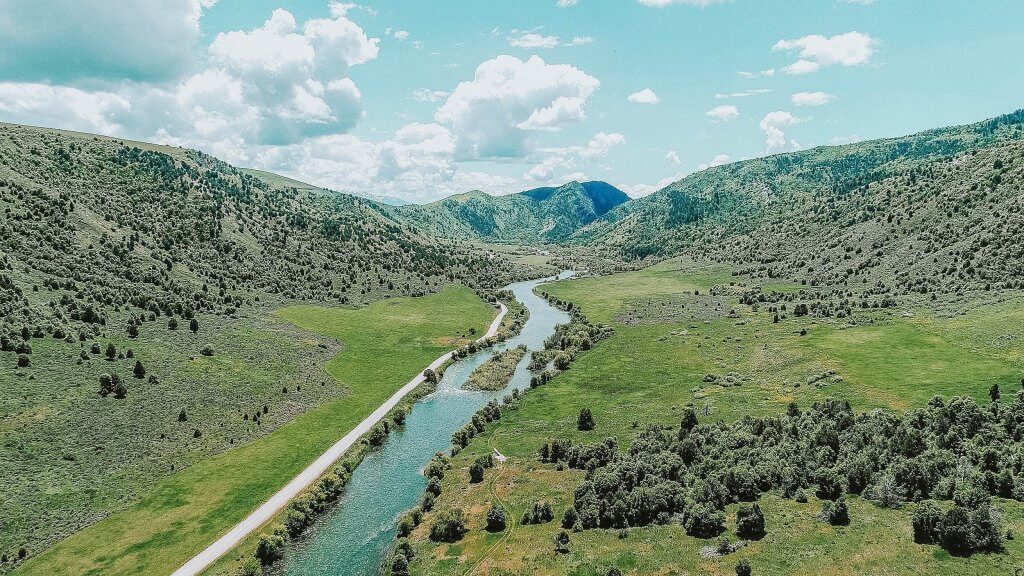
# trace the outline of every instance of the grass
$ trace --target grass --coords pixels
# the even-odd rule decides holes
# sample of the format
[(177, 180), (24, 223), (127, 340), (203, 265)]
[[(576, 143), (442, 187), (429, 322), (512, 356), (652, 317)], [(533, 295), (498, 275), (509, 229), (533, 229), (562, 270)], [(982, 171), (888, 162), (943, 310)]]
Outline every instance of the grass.
[[(454, 473), (446, 475), (437, 510), (458, 506), (469, 513), (471, 533), (454, 545), (436, 545), (425, 539), (431, 516), (411, 537), (417, 554), (412, 564), (413, 574), (562, 574), (604, 576), (613, 564), (627, 574), (731, 574), (738, 558), (749, 557), (756, 573), (773, 574), (995, 574), (1012, 573), (1013, 563), (1024, 551), (1019, 539), (1008, 543), (1008, 553), (953, 559), (936, 547), (915, 545), (910, 538), (909, 510), (890, 511), (856, 499), (852, 504), (853, 525), (837, 530), (815, 519), (818, 503), (800, 504), (768, 496), (761, 499), (769, 522), (769, 536), (724, 560), (706, 560), (696, 552), (711, 542), (690, 537), (677, 525), (633, 529), (623, 541), (616, 531), (589, 531), (571, 534), (570, 555), (556, 558), (552, 543), (562, 511), (571, 504), (573, 490), (583, 478), (581, 472), (559, 471), (536, 460), (536, 449), (552, 437), (591, 442), (614, 435), (625, 446), (646, 423), (678, 424), (684, 405), (698, 405), (703, 420), (779, 413), (793, 400), (803, 405), (830, 397), (846, 398), (858, 410), (877, 408), (899, 410), (924, 404), (934, 395), (970, 395), (986, 403), (989, 385), (999, 383), (1005, 393), (1017, 389), (1022, 372), (1019, 319), (1024, 318), (1024, 305), (1016, 302), (981, 308), (946, 319), (920, 309), (861, 313), (855, 326), (844, 320), (785, 319), (776, 325), (767, 312), (740, 305), (737, 297), (745, 280), (718, 268), (708, 270), (675, 260), (641, 271), (555, 283), (544, 288), (553, 296), (576, 303), (591, 320), (611, 323), (616, 331), (547, 385), (528, 392), (519, 410), (509, 413), (453, 459)], [(487, 474), (484, 484), (467, 483), (469, 464), (496, 448), (510, 460)], [(556, 522), (539, 526), (514, 525), (525, 509), (541, 498), (553, 502)], [(510, 530), (496, 536), (481, 531), (487, 510), (494, 501), (509, 509)], [(1007, 525), (1019, 533), (1024, 527), (1024, 507), (1004, 501)], [(594, 431), (578, 432), (575, 422), (582, 407), (591, 408), (597, 426)]]
[(493, 317), (493, 309), (464, 287), (452, 287), (432, 296), (381, 301), (360, 309), (327, 308), (307, 306), (288, 307), (277, 313), (281, 318), (340, 342), (343, 350), (327, 364), (327, 371), (345, 387), (345, 396), (308, 411), (263, 438), (202, 461), (163, 480), (131, 506), (75, 534), (28, 561), (15, 573), (28, 575), (73, 574), (168, 574), (245, 516), (425, 366), (475, 329), (481, 332)]

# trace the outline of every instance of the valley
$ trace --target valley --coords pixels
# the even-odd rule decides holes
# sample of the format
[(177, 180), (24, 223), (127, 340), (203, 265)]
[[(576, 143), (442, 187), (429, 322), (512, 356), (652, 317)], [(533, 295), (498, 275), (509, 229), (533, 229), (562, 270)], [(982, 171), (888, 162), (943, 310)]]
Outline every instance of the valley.
[[(523, 298), (503, 286), (571, 268), (578, 276), (535, 289), (572, 321), (533, 342), (531, 351), (487, 364), (473, 377), (461, 367), (450, 378), (470, 379), (468, 398), (492, 398), (499, 411), (470, 402), (448, 415), (427, 411), (436, 379), (417, 389), (314, 484), (204, 574), (317, 574), (326, 548), (383, 481), (364, 476), (363, 458), (383, 467), (390, 453), (418, 463), (403, 485), (402, 506), (375, 528), (373, 553), (358, 560), (394, 574), (562, 574), (731, 573), (741, 560), (769, 573), (809, 574), (846, 568), (851, 573), (1002, 573), (1014, 570), (1024, 523), (1024, 471), (1016, 425), (1024, 373), (1021, 223), (1024, 114), (1019, 113), (902, 138), (807, 150), (706, 169), (643, 198), (633, 199), (604, 182), (576, 182), (504, 196), (473, 192), (426, 205), (393, 206), (322, 189), (266, 172), (239, 169), (197, 152), (15, 125), (0, 125), (0, 197), (3, 385), (10, 391), (0, 403), (3, 473), (2, 570), (17, 573), (169, 574), (243, 519), (437, 357), (451, 350), (477, 367), (493, 354), (477, 344), (501, 301), (510, 307), (500, 340), (532, 329)], [(847, 410), (856, 422), (941, 410), (950, 402), (988, 415), (990, 431), (957, 453), (962, 470), (994, 478), (976, 485), (999, 511), (999, 544), (965, 553), (942, 542), (916, 542), (911, 527), (927, 499), (947, 510), (961, 498), (946, 464), (937, 464), (926, 488), (880, 506), (872, 489), (895, 472), (880, 467), (864, 486), (838, 482), (849, 523), (833, 525), (821, 520), (834, 498), (815, 492), (816, 476), (796, 480), (792, 491), (764, 478), (757, 493), (709, 500), (697, 487), (720, 477), (711, 468), (681, 467), (678, 511), (647, 521), (561, 522), (581, 488), (620, 464), (619, 457), (659, 430), (670, 438), (691, 414), (704, 434), (804, 415), (800, 427)], [(431, 453), (454, 442), (429, 485), (418, 471), (431, 454), (404, 446), (442, 416), (449, 430), (431, 437)], [(590, 468), (538, 455), (555, 445), (607, 453)], [(768, 531), (759, 539), (743, 539), (733, 526), (757, 500)], [(721, 530), (691, 530), (692, 509), (723, 519)], [(823, 458), (845, 475), (844, 437)], [(941, 463), (957, 450), (941, 439), (927, 452)], [(498, 507), (506, 519), (502, 530), (489, 528)], [(678, 442), (666, 445), (651, 454), (678, 453)]]

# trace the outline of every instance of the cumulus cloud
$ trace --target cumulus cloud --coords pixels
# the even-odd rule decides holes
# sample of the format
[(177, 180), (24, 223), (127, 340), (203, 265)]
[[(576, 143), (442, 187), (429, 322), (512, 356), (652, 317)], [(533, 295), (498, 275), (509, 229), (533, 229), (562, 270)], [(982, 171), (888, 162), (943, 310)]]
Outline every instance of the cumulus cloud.
[(682, 164), (681, 159), (680, 159), (676, 150), (671, 150), (666, 153), (665, 157), (666, 161), (671, 164), (680, 165)]
[(739, 117), (739, 110), (736, 106), (730, 105), (719, 105), (707, 111), (706, 115), (720, 122), (726, 122), (734, 120)]
[(622, 185), (621, 189), (633, 198), (638, 198), (646, 196), (658, 191), (686, 177), (686, 172), (680, 172), (662, 179), (654, 184), (630, 184)]
[(0, 83), (0, 113), (7, 122), (59, 127), (72, 130), (97, 133), (116, 133), (122, 128), (121, 123), (131, 111), (131, 105), (128, 99), (120, 95), (108, 92), (86, 92), (76, 88), (55, 86), (37, 83), (9, 83)]
[(760, 128), (767, 136), (766, 143), (768, 151), (778, 150), (786, 146), (787, 140), (784, 128), (794, 125), (802, 121), (787, 111), (776, 111), (766, 114), (759, 124)]
[(474, 78), (459, 84), (435, 114), (435, 121), (450, 127), (457, 141), (457, 155), (464, 159), (524, 157), (530, 152), (533, 134), (540, 131), (558, 131), (568, 124), (576, 123), (585, 119), (585, 104), (600, 84), (597, 79), (570, 65), (548, 64), (536, 55), (525, 61), (506, 54), (484, 62), (477, 67)]
[(108, 0), (1, 0), (0, 5), (0, 74), (14, 81), (63, 83), (90, 79), (148, 81), (164, 81), (176, 79), (196, 65), (199, 53), (197, 43), (200, 37), (199, 21), (203, 9), (212, 6), (216, 0), (175, 0), (136, 2), (112, 2)]
[(509, 44), (514, 47), (530, 49), (535, 48), (553, 48), (559, 46), (561, 42), (560, 38), (556, 36), (547, 36), (532, 32), (525, 32), (509, 38)]
[[(555, 148), (547, 148), (537, 151), (545, 155), (541, 161), (524, 174), (525, 179), (540, 182), (548, 182), (556, 180), (556, 173), (559, 169), (565, 172), (589, 165), (593, 161), (607, 157), (613, 149), (626, 143), (625, 136), (619, 133), (612, 133), (598, 132), (586, 145)], [(560, 178), (565, 181), (577, 179), (574, 174), (563, 174)]]
[(729, 155), (723, 154), (717, 154), (711, 161), (706, 163), (702, 163), (698, 166), (698, 170), (704, 170), (708, 168), (715, 167), (727, 164), (730, 162), (731, 158)]
[(793, 40), (781, 40), (774, 45), (773, 51), (797, 51), (800, 59), (782, 69), (788, 74), (799, 75), (818, 71), (823, 68), (838, 64), (845, 67), (861, 65), (867, 63), (875, 52), (877, 41), (868, 35), (854, 31), (829, 37), (821, 35), (811, 35)]
[(660, 100), (656, 93), (648, 88), (642, 90), (631, 94), (627, 98), (630, 103), (645, 104), (657, 104)]
[(821, 106), (826, 104), (835, 99), (834, 95), (823, 92), (800, 92), (792, 95), (791, 100), (794, 105), (801, 106)]
[(377, 57), (379, 40), (368, 38), (361, 28), (345, 16), (345, 6), (334, 4), (331, 17), (307, 20), (301, 30), (291, 12), (278, 8), (262, 26), (249, 31), (234, 31), (217, 34), (209, 48), (211, 67), (238, 84), (243, 100), (259, 111), (259, 120), (251, 127), (251, 138), (255, 143), (276, 144), (294, 143), (305, 138), (347, 131), (362, 117), (361, 94), (352, 80), (347, 77), (349, 67), (365, 63)]

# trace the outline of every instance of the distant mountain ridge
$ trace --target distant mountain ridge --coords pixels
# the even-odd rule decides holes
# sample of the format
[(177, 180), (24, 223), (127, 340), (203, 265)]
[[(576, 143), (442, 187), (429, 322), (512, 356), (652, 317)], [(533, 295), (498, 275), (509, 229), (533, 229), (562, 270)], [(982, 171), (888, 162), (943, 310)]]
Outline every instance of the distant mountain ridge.
[(387, 212), (389, 216), (415, 226), (423, 232), (453, 239), (527, 244), (561, 242), (582, 228), (629, 200), (625, 193), (608, 183), (596, 181), (579, 183), (574, 181), (559, 187), (544, 187), (504, 196), (494, 196), (478, 190), (456, 195), (425, 205), (408, 205)]

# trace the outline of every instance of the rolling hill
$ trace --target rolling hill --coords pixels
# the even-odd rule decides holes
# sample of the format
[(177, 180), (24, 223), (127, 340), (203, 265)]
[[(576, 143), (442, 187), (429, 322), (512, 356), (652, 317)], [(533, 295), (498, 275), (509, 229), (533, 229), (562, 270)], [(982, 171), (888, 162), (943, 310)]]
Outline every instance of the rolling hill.
[(567, 243), (602, 248), (625, 259), (661, 258), (686, 253), (727, 264), (758, 277), (802, 278), (814, 285), (864, 285), (920, 293), (1021, 287), (1022, 225), (1024, 221), (1024, 199), (1020, 190), (1024, 156), (1024, 110), (967, 126), (937, 129), (910, 136), (784, 154), (725, 165), (691, 175), (650, 196), (621, 204), (568, 238)]
[(457, 195), (423, 206), (405, 206), (387, 213), (395, 218), (406, 222), (419, 229), (437, 236), (456, 239), (526, 244), (562, 242), (582, 227), (596, 220), (615, 207), (628, 201), (626, 194), (609, 184), (602, 182), (571, 182), (559, 187), (540, 188), (505, 196), (494, 196), (478, 191)]

